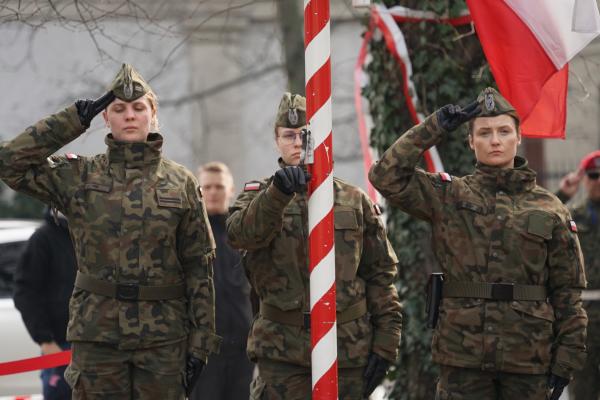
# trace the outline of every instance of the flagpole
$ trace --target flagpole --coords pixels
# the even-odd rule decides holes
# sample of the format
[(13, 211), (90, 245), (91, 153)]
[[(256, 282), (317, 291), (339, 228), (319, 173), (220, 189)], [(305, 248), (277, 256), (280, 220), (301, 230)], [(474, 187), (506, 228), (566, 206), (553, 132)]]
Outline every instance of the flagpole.
[(312, 400), (334, 400), (338, 398), (337, 375), (337, 337), (336, 314), (335, 260), (333, 206), (334, 199), (333, 188), (332, 115), (331, 104), (330, 18), (329, 0), (304, 0), (305, 66), (307, 110), (307, 118), (314, 145), (314, 163), (308, 165), (310, 175), (308, 207), (311, 337)]

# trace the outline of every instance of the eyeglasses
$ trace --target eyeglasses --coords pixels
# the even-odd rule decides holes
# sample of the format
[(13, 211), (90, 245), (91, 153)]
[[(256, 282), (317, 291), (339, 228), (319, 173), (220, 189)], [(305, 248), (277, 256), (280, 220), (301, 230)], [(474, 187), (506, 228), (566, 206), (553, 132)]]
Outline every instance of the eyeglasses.
[(598, 180), (598, 179), (600, 176), (600, 172), (587, 172), (586, 174), (589, 179), (594, 180)]
[(284, 144), (290, 145), (295, 143), (297, 137), (298, 137), (302, 143), (302, 141), (305, 134), (305, 130), (303, 130), (299, 132), (290, 131), (286, 131), (280, 135), (279, 136)]

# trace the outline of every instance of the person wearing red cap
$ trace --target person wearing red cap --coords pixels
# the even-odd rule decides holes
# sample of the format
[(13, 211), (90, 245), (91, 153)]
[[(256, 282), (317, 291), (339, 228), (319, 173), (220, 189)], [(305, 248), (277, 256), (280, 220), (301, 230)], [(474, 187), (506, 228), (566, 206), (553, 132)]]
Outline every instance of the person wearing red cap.
[(588, 284), (588, 288), (582, 292), (582, 297), (589, 321), (587, 339), (588, 358), (582, 370), (574, 374), (574, 380), (570, 388), (571, 400), (599, 399), (600, 395), (600, 245), (600, 226), (599, 222), (600, 210), (600, 149), (589, 154), (583, 158), (577, 171), (568, 174), (560, 181), (560, 188), (557, 196), (565, 203), (576, 195), (582, 181), (587, 196), (583, 202), (571, 210), (572, 216), (577, 226), (578, 234), (585, 261)]

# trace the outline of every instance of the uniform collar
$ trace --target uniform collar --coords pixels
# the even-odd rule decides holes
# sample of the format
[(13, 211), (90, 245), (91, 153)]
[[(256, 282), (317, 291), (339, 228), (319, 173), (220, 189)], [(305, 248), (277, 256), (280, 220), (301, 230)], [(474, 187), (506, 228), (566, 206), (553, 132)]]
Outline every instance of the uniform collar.
[(140, 168), (146, 165), (156, 164), (160, 161), (163, 138), (159, 133), (150, 133), (146, 142), (119, 142), (114, 140), (112, 134), (108, 134), (105, 139), (105, 142), (108, 147), (107, 152), (107, 156), (110, 163), (125, 163), (127, 168)]
[(518, 193), (532, 190), (536, 185), (536, 172), (529, 168), (527, 160), (517, 155), (514, 160), (514, 168), (502, 168), (490, 166), (479, 163), (476, 164), (476, 169), (474, 175), (476, 180), (485, 186), (498, 190), (503, 190), (509, 193)]

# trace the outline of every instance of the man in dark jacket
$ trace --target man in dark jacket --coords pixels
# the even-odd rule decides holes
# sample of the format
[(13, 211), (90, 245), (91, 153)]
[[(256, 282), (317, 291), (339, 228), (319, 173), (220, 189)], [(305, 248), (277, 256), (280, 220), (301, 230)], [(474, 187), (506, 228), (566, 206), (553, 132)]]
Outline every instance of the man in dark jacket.
[(586, 275), (588, 279), (587, 289), (582, 292), (583, 305), (588, 315), (587, 339), (586, 343), (588, 355), (582, 370), (574, 374), (574, 380), (570, 388), (570, 398), (576, 400), (597, 400), (600, 395), (600, 245), (600, 224), (599, 220), (600, 212), (600, 149), (590, 153), (581, 160), (578, 170), (567, 175), (560, 181), (560, 189), (557, 196), (565, 203), (576, 195), (582, 182), (585, 190), (585, 195), (581, 202), (573, 205), (571, 213), (577, 227), (577, 233), (585, 260)]
[(214, 262), (215, 308), (216, 328), (217, 334), (223, 338), (220, 354), (210, 356), (207, 365), (201, 375), (191, 398), (197, 400), (203, 399), (220, 400), (247, 400), (254, 366), (246, 356), (246, 344), (252, 317), (250, 298), (250, 288), (240, 258), (239, 252), (228, 245), (225, 227), (229, 204), (234, 195), (233, 179), (227, 166), (220, 162), (213, 162), (201, 166), (198, 172), (200, 185), (216, 244), (216, 258)]
[[(33, 340), (40, 345), (41, 353), (45, 355), (59, 352), (69, 347), (65, 339), (68, 320), (69, 299), (73, 290), (76, 268), (75, 256), (65, 217), (59, 213), (55, 216), (47, 209), (45, 216), (45, 223), (32, 235), (20, 260), (15, 276), (15, 286), (14, 301)], [(43, 386), (44, 399), (48, 400), (71, 399), (71, 391), (63, 376), (66, 366), (43, 370), (41, 375)]]

